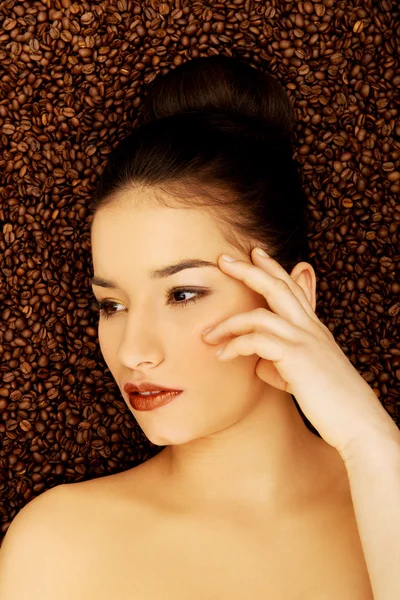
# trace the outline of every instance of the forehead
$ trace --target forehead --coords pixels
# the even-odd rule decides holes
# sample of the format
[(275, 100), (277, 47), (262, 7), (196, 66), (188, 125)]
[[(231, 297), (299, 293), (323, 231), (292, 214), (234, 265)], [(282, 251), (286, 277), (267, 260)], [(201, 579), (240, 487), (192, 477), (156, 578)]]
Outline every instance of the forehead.
[(107, 278), (122, 277), (128, 272), (137, 275), (142, 271), (147, 272), (183, 259), (195, 257), (216, 262), (224, 240), (214, 221), (205, 209), (175, 208), (151, 205), (135, 205), (126, 201), (120, 201), (97, 211), (92, 224), (92, 249), (94, 273)]
[(156, 245), (185, 244), (207, 243), (214, 239), (221, 241), (221, 235), (211, 215), (205, 210), (186, 208), (153, 207), (135, 206), (118, 204), (98, 210), (94, 218), (91, 231), (93, 245), (102, 245), (113, 242), (119, 246), (127, 246), (134, 247), (139, 244), (144, 249)]

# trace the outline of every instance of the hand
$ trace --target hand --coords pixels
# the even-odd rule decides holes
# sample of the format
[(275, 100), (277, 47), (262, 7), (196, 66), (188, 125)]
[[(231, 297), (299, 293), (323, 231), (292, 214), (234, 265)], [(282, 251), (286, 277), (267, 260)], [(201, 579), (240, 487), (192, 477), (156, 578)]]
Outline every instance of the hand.
[(218, 264), (223, 273), (242, 281), (253, 290), (264, 296), (271, 310), (261, 308), (232, 316), (216, 325), (204, 338), (205, 343), (216, 344), (225, 341), (228, 336), (237, 336), (226, 344), (219, 360), (231, 360), (241, 355), (246, 356), (255, 354), (260, 357), (256, 367), (256, 375), (271, 386), (294, 395), (303, 412), (325, 441), (337, 449), (344, 461), (350, 460), (354, 448), (359, 447), (361, 441), (369, 444), (379, 431), (384, 435), (400, 435), (396, 425), (379, 401), (372, 389), (357, 371), (338, 345), (328, 328), (318, 319), (301, 286), (296, 283), (279, 263), (270, 257), (262, 257), (254, 249), (251, 258), (254, 264), (241, 260), (230, 263), (219, 257)]

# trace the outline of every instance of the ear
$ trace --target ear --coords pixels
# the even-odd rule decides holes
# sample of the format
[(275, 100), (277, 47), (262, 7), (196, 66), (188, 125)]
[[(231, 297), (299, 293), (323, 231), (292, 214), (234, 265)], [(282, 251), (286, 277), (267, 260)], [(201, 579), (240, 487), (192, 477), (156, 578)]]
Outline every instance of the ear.
[(290, 274), (291, 278), (299, 285), (301, 286), (310, 304), (315, 312), (316, 306), (316, 277), (315, 272), (311, 264), (303, 261), (299, 263), (295, 266)]

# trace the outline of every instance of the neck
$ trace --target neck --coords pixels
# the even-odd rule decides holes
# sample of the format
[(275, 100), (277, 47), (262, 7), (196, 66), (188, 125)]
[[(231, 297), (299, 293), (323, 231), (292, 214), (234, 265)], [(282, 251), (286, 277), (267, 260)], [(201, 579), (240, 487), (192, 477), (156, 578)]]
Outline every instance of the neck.
[(233, 506), (237, 508), (270, 510), (272, 514), (297, 506), (309, 504), (313, 496), (318, 495), (327, 481), (327, 470), (330, 474), (344, 468), (338, 451), (307, 429), (289, 393), (269, 388), (268, 399), (262, 398), (245, 417), (229, 428), (180, 445), (168, 445), (159, 455), (170, 490), (179, 503), (197, 509)]

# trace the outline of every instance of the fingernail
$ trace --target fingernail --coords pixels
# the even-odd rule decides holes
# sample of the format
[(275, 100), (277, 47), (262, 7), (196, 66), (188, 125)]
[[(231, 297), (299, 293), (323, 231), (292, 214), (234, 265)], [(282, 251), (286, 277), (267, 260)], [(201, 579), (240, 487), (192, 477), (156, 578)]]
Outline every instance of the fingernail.
[(232, 256), (225, 254), (222, 255), (223, 260), (230, 262), (233, 262), (237, 260), (237, 259), (232, 257)]
[(262, 249), (258, 247), (257, 246), (256, 251), (260, 256), (264, 257), (268, 257), (268, 254)]
[(214, 327), (211, 327), (207, 328), (207, 329), (203, 331), (203, 336), (208, 334), (213, 328)]

